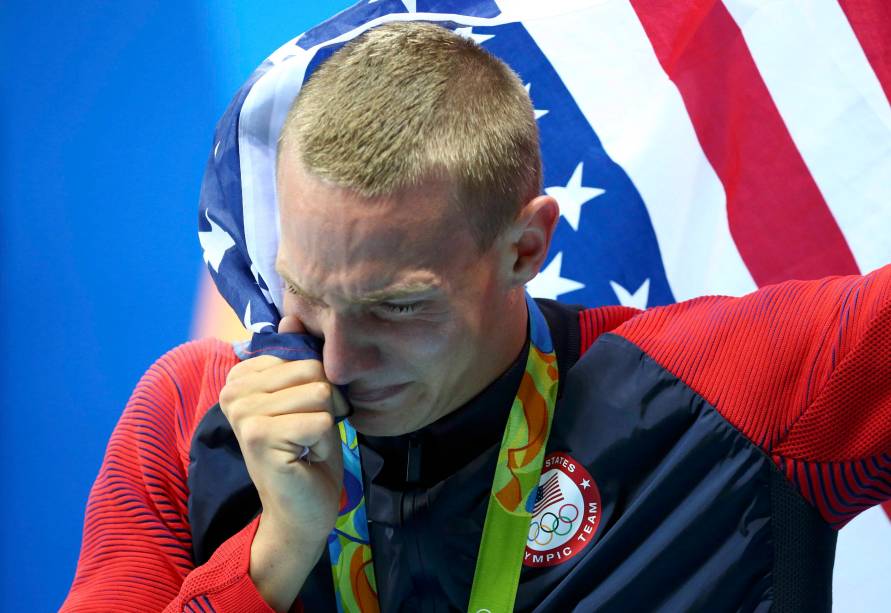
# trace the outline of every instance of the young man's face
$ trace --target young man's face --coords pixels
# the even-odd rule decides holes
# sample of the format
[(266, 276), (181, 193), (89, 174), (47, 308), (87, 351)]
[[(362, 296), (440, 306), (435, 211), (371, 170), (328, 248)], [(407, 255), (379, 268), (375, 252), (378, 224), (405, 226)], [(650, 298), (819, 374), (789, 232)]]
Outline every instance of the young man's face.
[(518, 355), (524, 341), (525, 317), (517, 318), (518, 309), (523, 309), (523, 288), (510, 285), (509, 264), (500, 243), (483, 255), (479, 254), (465, 219), (448, 204), (445, 184), (432, 183), (387, 197), (366, 199), (303, 172), (289, 154), (283, 154), (278, 181), (281, 221), (281, 233), (277, 267), (286, 284), (283, 315), (296, 315), (313, 335), (324, 338), (323, 365), (330, 382), (348, 387), (347, 399), (356, 409), (351, 421), (359, 431), (372, 435), (397, 435), (416, 430), (466, 402), (490, 382)]

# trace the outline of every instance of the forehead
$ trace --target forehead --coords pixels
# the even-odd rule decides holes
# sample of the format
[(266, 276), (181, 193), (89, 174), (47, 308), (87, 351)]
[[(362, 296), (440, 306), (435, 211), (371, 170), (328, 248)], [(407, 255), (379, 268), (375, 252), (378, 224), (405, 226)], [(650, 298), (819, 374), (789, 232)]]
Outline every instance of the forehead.
[(290, 165), (279, 169), (278, 185), (281, 231), (277, 265), (287, 276), (308, 289), (355, 294), (377, 290), (391, 283), (438, 277), (448, 284), (450, 276), (460, 275), (472, 259), (475, 247), (468, 225), (450, 202), (448, 185), (443, 181), (430, 181), (394, 194), (372, 198), (362, 197), (354, 191), (325, 182)]

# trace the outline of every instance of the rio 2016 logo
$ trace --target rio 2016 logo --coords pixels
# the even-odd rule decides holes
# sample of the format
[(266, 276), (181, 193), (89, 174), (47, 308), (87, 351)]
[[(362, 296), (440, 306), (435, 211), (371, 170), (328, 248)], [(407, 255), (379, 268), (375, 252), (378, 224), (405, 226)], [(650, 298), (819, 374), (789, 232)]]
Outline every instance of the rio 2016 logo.
[(598, 488), (585, 467), (564, 453), (557, 452), (549, 455), (545, 460), (531, 519), (524, 558), (524, 565), (532, 567), (552, 566), (561, 563), (574, 556), (593, 541), (601, 516), (601, 502)]

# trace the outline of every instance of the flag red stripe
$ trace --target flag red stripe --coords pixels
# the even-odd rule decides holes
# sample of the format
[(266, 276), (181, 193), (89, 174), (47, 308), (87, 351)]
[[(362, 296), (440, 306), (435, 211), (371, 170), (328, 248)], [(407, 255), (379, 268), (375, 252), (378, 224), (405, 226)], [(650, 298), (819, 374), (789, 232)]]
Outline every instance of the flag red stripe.
[(740, 30), (723, 4), (715, 0), (632, 0), (632, 4), (654, 48), (660, 64), (678, 88), (704, 152), (725, 188), (730, 230), (740, 254), (759, 287), (790, 278), (810, 278), (859, 272), (853, 255), (793, 141), (759, 73)]
[(559, 485), (558, 480), (555, 475), (547, 481), (541, 489), (541, 498), (547, 497), (554, 493), (559, 491)]
[(839, 3), (849, 22), (868, 60), (882, 87), (887, 99), (891, 102), (891, 4), (886, 0), (840, 0)]
[(539, 514), (543, 509), (563, 500), (564, 499), (561, 493), (557, 492), (556, 494), (547, 498), (543, 499), (534, 507), (532, 515), (534, 516)]

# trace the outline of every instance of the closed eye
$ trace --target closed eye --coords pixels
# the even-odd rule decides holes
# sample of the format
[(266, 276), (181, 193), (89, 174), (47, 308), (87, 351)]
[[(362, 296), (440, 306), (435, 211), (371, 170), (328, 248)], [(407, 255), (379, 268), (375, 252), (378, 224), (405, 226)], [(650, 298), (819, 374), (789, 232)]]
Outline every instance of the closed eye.
[(380, 306), (388, 312), (402, 315), (403, 314), (409, 314), (415, 312), (420, 307), (421, 303), (419, 301), (414, 303), (381, 303)]
[[(408, 315), (420, 310), (425, 301), (418, 301), (409, 303), (381, 302), (376, 303), (373, 308), (377, 309), (384, 312), (389, 315)], [(288, 292), (295, 296), (295, 298), (307, 306), (315, 308), (319, 308), (328, 306), (323, 302), (308, 296), (291, 284), (286, 282), (285, 286)]]

